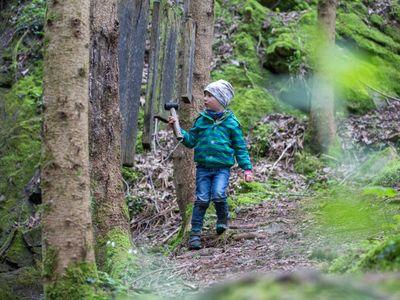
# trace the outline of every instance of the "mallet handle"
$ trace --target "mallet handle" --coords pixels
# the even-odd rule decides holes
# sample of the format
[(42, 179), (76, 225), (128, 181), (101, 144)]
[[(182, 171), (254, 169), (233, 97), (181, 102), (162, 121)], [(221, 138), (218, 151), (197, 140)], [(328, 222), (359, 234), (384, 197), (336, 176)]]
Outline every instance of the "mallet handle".
[(183, 139), (183, 135), (181, 133), (180, 129), (179, 120), (175, 109), (173, 108), (171, 108), (170, 111), (171, 116), (173, 116), (174, 117), (176, 121), (173, 123), (174, 133), (176, 137), (178, 140), (182, 140)]

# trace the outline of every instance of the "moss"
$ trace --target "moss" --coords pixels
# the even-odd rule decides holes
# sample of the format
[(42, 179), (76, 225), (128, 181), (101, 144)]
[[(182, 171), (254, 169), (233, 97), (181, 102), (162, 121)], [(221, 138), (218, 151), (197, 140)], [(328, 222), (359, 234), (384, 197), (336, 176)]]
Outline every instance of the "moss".
[[(193, 203), (189, 203), (186, 208), (185, 216), (178, 233), (171, 241), (169, 244), (169, 251), (173, 251), (175, 249), (180, 245), (188, 238), (189, 232), (188, 228), (189, 228), (191, 218), (193, 210)], [(206, 215), (206, 219), (210, 212), (208, 209), (208, 214)]]
[(398, 163), (396, 163), (399, 159), (396, 149), (392, 147), (387, 147), (387, 148), (372, 155), (360, 166), (358, 172), (357, 171), (353, 177), (353, 181), (354, 180), (367, 183), (373, 182), (374, 185), (382, 185), (386, 182), (389, 183), (390, 178), (396, 178), (396, 170)]
[(33, 257), (32, 253), (28, 250), (28, 247), (25, 242), (21, 230), (17, 230), (11, 243), (5, 254), (6, 259), (12, 263), (18, 265), (19, 267), (28, 266), (33, 264)]
[(57, 251), (54, 247), (47, 246), (44, 251), (43, 261), (42, 266), (43, 264), (42, 272), (42, 276), (45, 278), (51, 278), (54, 274), (57, 261)]
[(270, 146), (270, 142), (269, 142), (271, 134), (273, 133), (273, 129), (270, 124), (259, 124), (250, 132), (251, 142), (249, 146), (249, 149), (252, 155), (256, 157), (264, 157), (266, 154)]
[[(269, 93), (265, 89), (258, 87), (252, 88), (254, 89), (237, 88), (235, 97), (232, 101), (228, 108), (232, 109), (234, 111), (240, 122), (242, 127), (246, 134), (253, 124), (254, 124), (263, 116), (269, 113), (273, 112), (277, 110), (281, 107), (275, 98)], [(255, 110), (255, 106), (257, 109)]]
[(64, 274), (53, 283), (46, 283), (44, 286), (46, 299), (94, 299), (98, 300), (103, 299), (109, 299), (109, 295), (102, 290), (99, 284), (96, 267), (94, 263), (82, 263), (70, 266), (65, 270)]
[(349, 243), (356, 243), (369, 238), (377, 237), (384, 232), (391, 232), (391, 227), (395, 226), (395, 221), (393, 218), (397, 213), (395, 208), (389, 203), (385, 202), (385, 198), (376, 191), (361, 188), (356, 186), (336, 185), (324, 190), (316, 194), (313, 199), (318, 206), (314, 210), (316, 225), (313, 230), (321, 230), (329, 242), (349, 239)]
[(385, 23), (385, 22), (382, 16), (381, 16), (377, 14), (371, 14), (369, 18), (370, 18), (371, 23), (375, 26), (379, 28), (381, 26)]
[(120, 229), (114, 229), (108, 233), (106, 237), (96, 243), (96, 254), (97, 262), (99, 266), (99, 270), (108, 273), (112, 278), (119, 279), (123, 278), (125, 273), (126, 269), (131, 268), (135, 266), (135, 262), (134, 258), (131, 254), (132, 244), (131, 240), (129, 238), (129, 233), (124, 231)]
[(368, 186), (363, 189), (363, 195), (370, 196), (370, 195), (375, 196), (379, 198), (393, 198), (397, 196), (398, 194), (396, 190), (392, 188), (388, 188), (380, 186)]
[(373, 177), (372, 184), (376, 185), (380, 185), (390, 187), (399, 184), (400, 180), (400, 159), (390, 161), (374, 178)]
[(296, 172), (300, 174), (306, 175), (312, 177), (316, 175), (316, 172), (321, 169), (324, 165), (317, 157), (305, 152), (299, 153), (301, 152), (296, 152), (295, 156), (295, 160), (294, 167)]
[(0, 282), (0, 299), (15, 300), (20, 300), (21, 298), (16, 295), (15, 294), (15, 293), (12, 289), (8, 284), (4, 282)]
[(267, 200), (271, 199), (271, 197), (275, 195), (275, 191), (270, 191), (271, 187), (264, 183), (258, 182), (252, 181), (254, 182), (249, 182), (241, 181), (239, 185), (236, 190), (236, 192), (228, 201), (228, 205), (231, 210), (233, 210), (237, 207), (250, 206), (256, 204), (261, 203)]
[(361, 259), (355, 269), (362, 270), (370, 270), (393, 271), (400, 271), (400, 236), (399, 235), (390, 237), (385, 240), (372, 249)]
[(28, 267), (21, 268), (16, 280), (16, 284), (19, 286), (31, 288), (36, 289), (41, 289), (42, 287), (41, 274), (41, 268), (37, 266), (32, 266)]
[[(319, 299), (332, 300), (337, 299), (352, 300), (356, 299), (371, 300), (379, 298), (378, 293), (370, 287), (368, 289), (365, 285), (356, 284), (350, 280), (340, 280), (333, 278), (328, 278), (315, 273), (312, 274), (305, 272), (294, 273), (276, 276), (275, 278), (262, 276), (243, 279), (235, 282), (214, 287), (205, 293), (197, 296), (195, 299), (210, 299), (221, 300), (236, 299), (240, 300), (249, 299), (262, 299), (266, 300), (279, 299), (295, 299), (299, 300), (314, 299)], [(388, 297), (388, 294), (382, 292), (383, 298)]]

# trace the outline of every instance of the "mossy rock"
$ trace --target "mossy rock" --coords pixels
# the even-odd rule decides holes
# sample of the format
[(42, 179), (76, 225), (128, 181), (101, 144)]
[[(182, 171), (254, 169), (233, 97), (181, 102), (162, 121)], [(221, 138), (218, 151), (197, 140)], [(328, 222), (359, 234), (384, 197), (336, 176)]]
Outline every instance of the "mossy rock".
[(28, 266), (33, 265), (33, 256), (32, 252), (28, 249), (28, 245), (24, 242), (23, 234), (21, 230), (16, 230), (12, 240), (5, 252), (4, 257), (7, 261), (20, 267), (24, 267)]
[(29, 229), (23, 231), (23, 237), (27, 245), (32, 248), (41, 246), (42, 232), (42, 225), (41, 227), (40, 225), (33, 228)]
[(283, 11), (302, 10), (306, 9), (310, 7), (310, 4), (314, 4), (315, 1), (294, 0), (277, 1), (275, 0), (258, 0), (260, 3), (269, 8), (272, 9)]
[[(43, 296), (43, 291), (40, 268), (35, 266), (26, 267), (20, 268), (14, 271), (5, 273), (0, 273), (0, 299), (39, 299)], [(2, 296), (2, 293), (10, 296), (6, 297)]]

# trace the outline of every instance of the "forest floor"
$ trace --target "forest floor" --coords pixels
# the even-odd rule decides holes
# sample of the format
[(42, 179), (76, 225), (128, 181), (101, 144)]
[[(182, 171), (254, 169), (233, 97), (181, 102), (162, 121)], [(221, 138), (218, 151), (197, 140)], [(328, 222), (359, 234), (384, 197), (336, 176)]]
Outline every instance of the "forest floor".
[[(139, 191), (139, 197), (147, 197), (146, 205), (133, 219), (134, 241), (138, 248), (140, 275), (132, 285), (133, 289), (140, 291), (157, 291), (166, 296), (182, 295), (188, 292), (196, 292), (222, 282), (252, 274), (261, 274), (269, 272), (282, 272), (306, 269), (319, 269), (318, 262), (310, 258), (312, 253), (310, 236), (305, 233), (311, 221), (311, 217), (302, 207), (305, 198), (312, 193), (304, 175), (297, 174), (282, 161), (274, 166), (274, 172), (270, 172), (274, 162), (262, 159), (254, 163), (253, 170), (256, 182), (263, 184), (267, 181), (280, 183), (285, 182), (284, 186), (273, 187), (265, 192), (249, 194), (249, 203), (237, 201), (231, 209), (232, 217), (229, 230), (219, 237), (215, 232), (215, 212), (212, 206), (208, 209), (202, 236), (202, 249), (197, 251), (189, 251), (186, 240), (171, 251), (167, 245), (180, 228), (180, 217), (173, 191), (171, 162), (156, 163), (169, 154), (158, 152), (137, 157), (136, 168), (144, 174), (135, 184), (135, 191)], [(234, 199), (242, 181), (237, 168), (232, 168), (229, 188), (230, 194)], [(153, 197), (161, 201), (153, 201)]]

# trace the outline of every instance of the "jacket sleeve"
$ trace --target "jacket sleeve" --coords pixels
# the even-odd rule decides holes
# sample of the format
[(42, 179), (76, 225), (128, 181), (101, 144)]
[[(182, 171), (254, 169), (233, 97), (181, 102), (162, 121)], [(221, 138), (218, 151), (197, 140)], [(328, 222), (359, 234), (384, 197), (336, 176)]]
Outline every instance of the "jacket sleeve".
[(252, 163), (251, 163), (246, 143), (244, 139), (242, 131), (240, 126), (239, 124), (233, 128), (231, 132), (231, 136), (232, 146), (234, 150), (236, 160), (239, 165), (239, 167), (245, 170), (251, 170), (252, 168)]
[(195, 125), (197, 125), (198, 118), (192, 128), (188, 131), (187, 131), (182, 128), (181, 127), (181, 132), (183, 136), (183, 139), (182, 144), (187, 147), (190, 148), (194, 148), (196, 145), (198, 137), (199, 132), (199, 128)]

